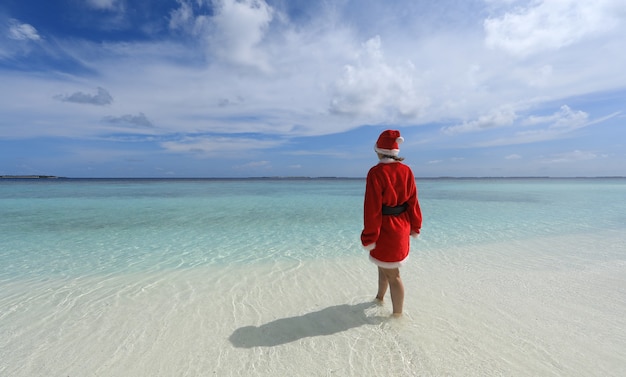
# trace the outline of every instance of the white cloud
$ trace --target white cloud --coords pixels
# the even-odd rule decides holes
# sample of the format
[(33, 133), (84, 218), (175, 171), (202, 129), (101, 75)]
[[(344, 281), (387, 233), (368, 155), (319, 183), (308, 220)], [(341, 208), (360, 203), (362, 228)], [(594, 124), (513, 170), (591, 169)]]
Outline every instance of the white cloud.
[(258, 67), (267, 70), (267, 58), (259, 46), (264, 37), (273, 16), (272, 8), (263, 0), (222, 0), (212, 20), (215, 30), (209, 39), (210, 43), (217, 55), (233, 63)]
[(508, 160), (515, 160), (520, 159), (523, 157), (517, 154), (512, 154), (510, 155), (505, 156), (505, 159)]
[(260, 160), (262, 161), (252, 161), (248, 163), (241, 165), (235, 166), (235, 169), (241, 170), (254, 169), (270, 170), (272, 167), (270, 162), (265, 160)]
[(549, 128), (554, 129), (574, 129), (582, 127), (588, 122), (589, 116), (588, 114), (582, 111), (573, 111), (568, 105), (563, 105), (558, 112), (551, 115), (543, 116), (530, 116), (522, 121), (521, 124), (527, 126), (532, 126), (546, 123), (550, 124)]
[(102, 10), (109, 10), (116, 11), (124, 9), (124, 0), (86, 0), (87, 5), (95, 9)]
[(207, 44), (209, 54), (213, 55), (227, 63), (240, 65), (246, 67), (254, 67), (267, 72), (270, 68), (267, 55), (264, 49), (260, 46), (264, 39), (274, 15), (274, 9), (263, 0), (212, 0), (213, 14), (208, 16), (208, 8), (203, 7), (203, 1), (197, 1), (197, 13), (191, 0), (178, 0), (179, 8), (170, 13), (169, 28), (183, 30), (204, 40)]
[(618, 26), (620, 22), (619, 18), (626, 8), (626, 3), (621, 0), (599, 0), (593, 1), (565, 0), (535, 0), (528, 3), (524, 6), (518, 6), (508, 11), (500, 17), (489, 18), (484, 21), (486, 36), (485, 42), (488, 47), (502, 49), (515, 55), (524, 56), (548, 50), (557, 50), (571, 45), (587, 37), (591, 37), (611, 31)]
[(503, 107), (488, 114), (482, 115), (478, 119), (453, 126), (445, 127), (441, 130), (447, 134), (455, 134), (480, 131), (512, 125), (514, 122), (517, 116), (514, 110), (510, 107)]
[(551, 115), (541, 116), (530, 116), (522, 120), (518, 123), (523, 127), (533, 127), (533, 129), (515, 132), (512, 136), (481, 142), (474, 145), (479, 147), (524, 144), (560, 139), (566, 137), (576, 130), (606, 121), (619, 115), (619, 111), (597, 119), (590, 120), (588, 114), (582, 111), (575, 111), (565, 105), (558, 111)]
[(229, 156), (234, 157), (249, 151), (273, 148), (284, 144), (284, 142), (275, 140), (259, 140), (248, 138), (224, 137), (219, 137), (197, 136), (198, 137), (187, 136), (179, 140), (162, 142), (161, 145), (165, 150), (175, 153), (190, 153), (201, 157), (216, 156)]
[(170, 12), (169, 28), (174, 30), (179, 29), (189, 31), (194, 29), (189, 27), (190, 23), (192, 24), (195, 22), (195, 18), (192, 6), (190, 3), (184, 0), (177, 0), (180, 7)]
[(37, 41), (42, 40), (36, 29), (32, 25), (24, 23), (20, 23), (18, 20), (12, 19), (9, 26), (8, 37), (15, 40), (24, 41), (28, 40)]
[(573, 150), (575, 151), (565, 153), (557, 154), (551, 157), (544, 160), (545, 163), (566, 163), (593, 160), (598, 158), (603, 157), (594, 152), (589, 151)]
[(364, 43), (355, 64), (345, 64), (343, 76), (335, 84), (335, 88), (330, 107), (332, 113), (347, 115), (363, 115), (376, 122), (418, 117), (429, 104), (429, 99), (420, 93), (416, 80), (417, 74), (414, 67), (410, 61), (400, 65), (392, 65), (387, 62), (383, 52), (381, 38), (377, 36)]

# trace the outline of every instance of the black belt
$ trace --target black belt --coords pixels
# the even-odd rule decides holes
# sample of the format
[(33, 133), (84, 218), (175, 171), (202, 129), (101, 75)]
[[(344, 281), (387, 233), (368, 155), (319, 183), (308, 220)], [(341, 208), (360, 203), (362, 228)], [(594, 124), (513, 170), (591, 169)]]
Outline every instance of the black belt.
[(382, 214), (385, 215), (391, 215), (396, 216), (406, 211), (408, 207), (408, 203), (404, 203), (398, 206), (392, 207), (391, 207), (384, 205), (382, 207)]

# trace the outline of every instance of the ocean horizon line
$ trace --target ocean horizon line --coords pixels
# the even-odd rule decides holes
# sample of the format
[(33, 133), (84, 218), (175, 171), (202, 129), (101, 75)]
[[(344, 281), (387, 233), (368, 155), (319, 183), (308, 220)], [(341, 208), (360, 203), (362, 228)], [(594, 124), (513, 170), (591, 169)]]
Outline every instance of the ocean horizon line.
[[(105, 180), (362, 180), (366, 178), (365, 176), (359, 177), (329, 176), (260, 176), (238, 177), (70, 177), (50, 175), (0, 175), (0, 179), (7, 180)], [(426, 180), (455, 180), (478, 179), (624, 179), (626, 176), (416, 176), (415, 179)]]

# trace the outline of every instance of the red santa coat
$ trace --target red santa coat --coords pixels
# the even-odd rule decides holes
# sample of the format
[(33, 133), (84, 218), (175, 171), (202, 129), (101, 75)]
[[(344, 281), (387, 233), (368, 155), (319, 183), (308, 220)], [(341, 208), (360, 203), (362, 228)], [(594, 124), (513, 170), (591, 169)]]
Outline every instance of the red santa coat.
[[(422, 215), (417, 196), (417, 190), (413, 173), (407, 165), (392, 159), (382, 159), (380, 163), (370, 169), (367, 176), (364, 204), (364, 228), (361, 234), (361, 241), (363, 246), (370, 251), (370, 260), (379, 266), (385, 268), (399, 268), (408, 257), (410, 244), (410, 237), (412, 233), (419, 234), (422, 222)], [(382, 215), (382, 205), (393, 207), (401, 205), (406, 202), (408, 206), (404, 212), (398, 215)]]

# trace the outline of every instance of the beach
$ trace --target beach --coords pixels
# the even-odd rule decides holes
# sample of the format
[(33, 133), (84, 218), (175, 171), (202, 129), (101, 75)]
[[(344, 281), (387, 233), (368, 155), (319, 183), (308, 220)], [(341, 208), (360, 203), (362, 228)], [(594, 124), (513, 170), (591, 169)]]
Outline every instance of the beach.
[[(499, 224), (471, 223), (474, 236), (442, 241), (440, 232), (456, 225), (447, 219), (464, 217), (462, 209), (443, 217), (444, 201), (466, 201), (465, 209), (472, 206), (464, 189), (462, 195), (448, 195), (458, 182), (428, 183), (419, 187), (439, 188), (437, 196), (424, 193), (423, 205), (433, 221), (412, 244), (411, 258), (401, 270), (406, 290), (404, 318), (392, 319), (390, 298), (381, 306), (375, 304), (376, 270), (358, 244), (359, 219), (360, 182), (316, 183), (328, 189), (320, 195), (319, 187), (310, 188), (327, 202), (346, 203), (345, 219), (309, 211), (311, 218), (294, 221), (292, 227), (256, 225), (236, 239), (227, 234), (223, 239), (199, 235), (203, 220), (195, 228), (175, 211), (168, 214), (169, 225), (150, 232), (155, 223), (143, 224), (143, 236), (119, 228), (90, 225), (93, 249), (66, 250), (78, 237), (55, 235), (45, 248), (14, 236), (3, 245), (0, 303), (0, 375), (17, 376), (397, 376), (620, 376), (626, 374), (626, 236), (620, 225), (620, 202), (591, 222), (603, 227), (592, 228), (584, 221), (577, 232), (536, 231), (534, 237), (516, 220), (514, 235), (501, 230), (493, 235)], [(310, 192), (299, 191), (302, 196), (280, 197), (283, 207), (267, 204), (283, 213), (321, 201)], [(169, 186), (166, 192), (178, 209), (203, 183), (183, 194)], [(108, 186), (106, 206), (128, 194), (129, 185), (112, 195)], [(146, 240), (163, 231), (162, 248), (147, 252), (154, 245)], [(519, 205), (515, 203), (481, 200), (482, 214), (490, 212), (489, 205)], [(31, 263), (15, 257), (14, 248), (27, 254), (32, 247)], [(55, 251), (42, 263), (34, 255), (50, 249)], [(531, 199), (540, 207), (547, 206), (535, 191)], [(273, 192), (277, 186), (269, 185), (249, 192)], [(612, 183), (608, 190), (619, 195), (623, 186)], [(72, 256), (53, 264), (61, 251)], [(125, 242), (112, 243), (111, 231)], [(37, 226), (53, 234), (60, 229)], [(52, 266), (53, 273), (43, 273), (45, 265)], [(152, 201), (142, 203), (143, 208), (157, 205)], [(16, 224), (3, 224), (3, 233)], [(221, 212), (221, 224), (230, 220)], [(9, 256), (17, 262), (7, 266)], [(260, 199), (253, 193), (250, 203)], [(75, 259), (82, 255), (89, 263)], [(89, 201), (82, 210), (95, 204)]]

